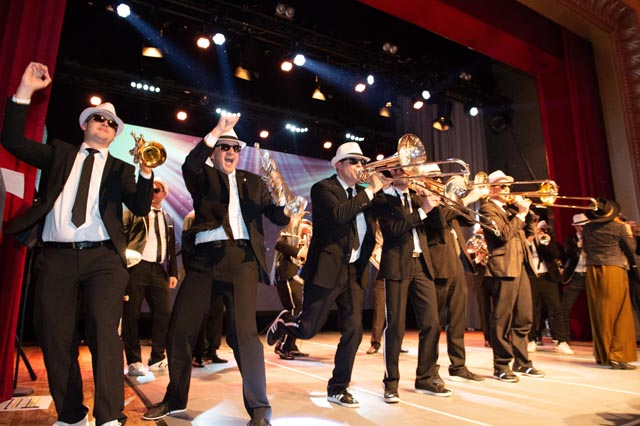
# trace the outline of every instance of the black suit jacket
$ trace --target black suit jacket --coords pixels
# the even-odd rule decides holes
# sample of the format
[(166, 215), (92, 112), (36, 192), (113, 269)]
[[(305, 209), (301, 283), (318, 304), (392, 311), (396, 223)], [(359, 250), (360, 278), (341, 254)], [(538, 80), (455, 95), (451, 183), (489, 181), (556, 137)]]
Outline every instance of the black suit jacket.
[[(145, 247), (149, 230), (149, 222), (148, 215), (141, 217), (133, 215), (130, 210), (125, 210), (123, 220), (125, 233), (127, 241), (127, 249), (134, 250), (142, 254)], [(162, 210), (163, 218), (164, 216), (166, 254), (165, 258), (166, 270), (168, 276), (178, 277), (176, 253), (176, 242), (174, 226), (173, 222), (170, 216), (166, 211)]]
[[(186, 233), (194, 235), (198, 232), (217, 228), (221, 226), (226, 229), (230, 240), (232, 236), (229, 226), (228, 208), (229, 200), (229, 180), (228, 175), (205, 163), (213, 152), (213, 148), (208, 147), (202, 139), (187, 156), (182, 167), (185, 184), (192, 196), (195, 213), (195, 218), (191, 227)], [(260, 280), (266, 284), (270, 282), (266, 266), (266, 261), (262, 218), (263, 214), (275, 224), (281, 226), (288, 224), (289, 218), (284, 213), (284, 207), (275, 206), (266, 185), (260, 176), (243, 170), (236, 169), (236, 178), (242, 215), (250, 237), (250, 244), (259, 265)]]
[[(4, 126), (0, 138), (4, 147), (19, 159), (42, 170), (40, 197), (24, 212), (13, 221), (4, 231), (8, 234), (21, 234), (35, 232), (40, 238), (45, 216), (53, 207), (65, 184), (70, 173), (78, 151), (78, 147), (56, 139), (44, 144), (28, 139), (23, 135), (28, 113), (28, 105), (20, 105), (8, 99), (4, 120)], [(123, 227), (123, 203), (136, 215), (144, 216), (149, 212), (153, 193), (153, 178), (147, 179), (139, 177), (136, 184), (135, 167), (108, 154), (100, 185), (99, 202), (99, 212), (112, 242), (126, 265), (125, 251), (126, 243)]]
[(296, 258), (300, 249), (300, 248), (289, 243), (288, 241), (291, 237), (280, 235), (275, 244), (275, 281), (281, 283), (286, 283), (287, 280), (298, 274), (299, 266), (294, 262), (292, 258)]
[[(458, 256), (454, 245), (458, 245), (465, 260), (463, 263), (465, 270), (470, 273), (475, 273), (475, 267), (466, 249), (465, 240), (460, 228), (460, 221), (465, 226), (472, 226), (474, 223), (471, 219), (460, 214), (451, 208), (444, 206), (438, 206), (430, 211), (425, 221), (425, 226), (427, 234), (429, 247), (434, 265), (435, 277), (439, 279), (446, 279), (454, 275), (457, 265), (460, 260)], [(452, 226), (457, 237), (457, 242), (450, 230)]]
[(427, 275), (433, 280), (435, 276), (431, 255), (423, 222), (417, 210), (421, 202), (421, 198), (411, 192), (411, 200), (414, 212), (409, 213), (404, 209), (400, 197), (384, 194), (386, 202), (386, 210), (380, 210), (378, 219), (383, 237), (382, 253), (378, 275), (378, 279), (400, 280), (409, 278), (412, 266), (411, 262), (414, 246), (412, 229), (417, 230), (423, 259), (427, 267)]
[(366, 272), (368, 271), (367, 264), (375, 244), (375, 234), (376, 226), (373, 209), (373, 201), (380, 200), (378, 193), (371, 202), (367, 195), (359, 186), (357, 195), (349, 200), (336, 175), (313, 184), (311, 191), (312, 213), (314, 231), (310, 243), (306, 262), (300, 274), (304, 280), (324, 288), (333, 288), (346, 275), (355, 237), (355, 227), (356, 215), (361, 212), (365, 215), (367, 227), (365, 237), (362, 243), (360, 256), (355, 264), (357, 271), (360, 285), (364, 288), (368, 283)]
[(525, 222), (518, 218), (513, 210), (506, 206), (507, 212), (503, 211), (500, 207), (491, 201), (487, 201), (480, 207), (481, 221), (487, 225), (491, 226), (493, 221), (500, 232), (499, 237), (492, 232), (485, 232), (485, 238), (489, 253), (489, 257), (485, 273), (485, 277), (512, 278), (520, 276), (523, 262), (527, 264), (531, 271), (535, 271), (535, 267), (531, 262), (532, 257), (526, 240), (527, 236), (535, 234), (535, 229), (528, 216)]
[(559, 267), (562, 250), (560, 246), (552, 236), (548, 245), (543, 245), (539, 243), (537, 237), (534, 241), (535, 247), (538, 254), (539, 258), (546, 266), (551, 280), (557, 282), (561, 282), (561, 275)]

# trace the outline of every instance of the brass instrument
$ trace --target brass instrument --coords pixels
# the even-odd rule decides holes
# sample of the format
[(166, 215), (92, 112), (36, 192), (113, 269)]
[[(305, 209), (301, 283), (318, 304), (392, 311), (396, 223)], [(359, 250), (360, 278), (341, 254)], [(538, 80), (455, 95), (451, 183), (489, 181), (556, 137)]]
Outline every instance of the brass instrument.
[[(312, 225), (311, 221), (302, 217), (308, 212), (302, 212), (301, 214), (297, 214), (291, 217), (291, 221), (287, 226), (280, 234), (286, 243), (292, 246), (300, 248), (305, 247), (308, 249), (312, 234)], [(296, 257), (290, 257), (291, 261), (299, 267), (303, 265), (306, 259), (300, 259)]]
[(299, 195), (295, 197), (284, 180), (275, 162), (270, 156), (269, 152), (261, 151), (259, 143), (255, 143), (254, 146), (260, 158), (263, 172), (262, 178), (265, 182), (272, 197), (273, 202), (278, 206), (284, 206), (284, 213), (290, 217), (304, 212), (307, 205), (307, 199)]
[(150, 168), (154, 168), (161, 165), (166, 161), (167, 155), (165, 148), (159, 142), (153, 141), (147, 142), (142, 134), (138, 137), (134, 132), (130, 132), (136, 143), (134, 147), (128, 152), (134, 156), (134, 163), (140, 163)]
[(404, 134), (398, 141), (397, 152), (394, 154), (381, 160), (368, 163), (364, 168), (358, 172), (358, 178), (359, 182), (364, 182), (368, 181), (371, 175), (375, 173), (389, 170), (402, 169), (406, 172), (409, 170), (417, 172), (416, 168), (422, 165), (426, 162), (426, 153), (423, 145), (421, 141), (416, 135), (410, 134)]
[(467, 241), (466, 245), (466, 249), (469, 254), (473, 256), (474, 262), (477, 264), (486, 265), (488, 261), (488, 250), (486, 242), (482, 234), (473, 234)]
[(546, 233), (537, 233), (535, 237), (539, 245), (545, 246), (549, 246), (551, 242), (551, 237), (548, 233), (544, 232)]
[[(514, 197), (519, 196), (527, 198), (538, 198), (541, 202), (532, 202), (532, 205), (543, 208), (551, 207), (594, 210), (598, 210), (598, 203), (596, 199), (592, 197), (566, 196), (559, 195), (559, 187), (555, 181), (551, 180), (518, 181), (509, 184), (511, 188), (515, 185), (525, 185), (540, 184), (537, 191), (510, 192), (509, 195)], [(556, 200), (567, 200), (568, 202), (579, 201), (586, 201), (588, 205), (566, 204), (557, 204)]]

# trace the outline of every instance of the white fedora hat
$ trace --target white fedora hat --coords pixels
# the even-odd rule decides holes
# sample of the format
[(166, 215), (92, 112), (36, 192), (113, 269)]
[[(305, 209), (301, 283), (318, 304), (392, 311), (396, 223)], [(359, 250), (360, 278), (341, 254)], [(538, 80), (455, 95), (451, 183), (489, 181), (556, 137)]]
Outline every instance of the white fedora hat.
[(370, 158), (363, 155), (362, 151), (358, 143), (354, 142), (348, 142), (339, 146), (336, 152), (336, 154), (331, 160), (331, 164), (334, 168), (338, 162), (347, 158), (357, 158), (362, 159), (369, 163)]
[(115, 108), (112, 103), (107, 102), (99, 105), (95, 107), (91, 107), (84, 109), (81, 113), (79, 117), (79, 123), (81, 127), (87, 121), (90, 116), (94, 114), (98, 114), (103, 115), (113, 120), (118, 124), (118, 128), (116, 130), (116, 137), (122, 133), (125, 126), (123, 120), (118, 117), (116, 113)]
[[(237, 135), (233, 129), (230, 129), (222, 134), (218, 139), (216, 143), (221, 142), (222, 143), (226, 141), (234, 141), (238, 143), (242, 150), (246, 146), (246, 142), (242, 141), (238, 139)], [(215, 148), (215, 143), (214, 145)]]
[(497, 170), (488, 175), (488, 180), (489, 184), (501, 183), (502, 182), (510, 183), (514, 182), (514, 178), (505, 174), (502, 170)]
[(572, 225), (583, 225), (590, 221), (589, 220), (587, 216), (584, 213), (574, 214), (572, 221)]

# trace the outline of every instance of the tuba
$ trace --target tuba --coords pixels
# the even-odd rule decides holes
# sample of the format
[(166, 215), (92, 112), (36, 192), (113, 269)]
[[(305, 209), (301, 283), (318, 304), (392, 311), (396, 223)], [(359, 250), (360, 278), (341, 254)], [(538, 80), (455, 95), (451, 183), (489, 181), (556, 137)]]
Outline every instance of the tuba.
[(140, 136), (136, 136), (135, 132), (130, 132), (136, 143), (134, 147), (128, 152), (134, 156), (134, 163), (140, 163), (150, 168), (154, 168), (163, 164), (166, 160), (167, 156), (165, 148), (158, 142), (154, 141), (146, 142), (142, 133)]
[(266, 183), (274, 203), (278, 206), (284, 206), (284, 213), (290, 217), (304, 212), (307, 205), (307, 199), (299, 195), (295, 196), (291, 191), (284, 180), (275, 162), (270, 156), (268, 152), (261, 151), (258, 143), (254, 143), (254, 147), (257, 151), (260, 158), (263, 172), (262, 178)]

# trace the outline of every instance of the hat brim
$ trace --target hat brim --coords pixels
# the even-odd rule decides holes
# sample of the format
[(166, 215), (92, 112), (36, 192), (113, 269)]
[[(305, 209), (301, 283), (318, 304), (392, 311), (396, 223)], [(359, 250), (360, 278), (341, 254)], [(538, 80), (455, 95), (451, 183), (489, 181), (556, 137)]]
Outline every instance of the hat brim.
[(247, 143), (236, 138), (235, 138), (228, 136), (221, 136), (217, 139), (216, 144), (221, 141), (233, 142), (237, 142), (243, 150), (246, 147)]
[(493, 181), (489, 181), (489, 185), (492, 185), (502, 183), (512, 183), (514, 182), (514, 178), (510, 176), (503, 176), (505, 177), (500, 177), (497, 179)]
[(362, 159), (369, 163), (370, 159), (370, 158), (360, 154), (356, 153), (348, 153), (350, 154), (346, 154), (339, 156), (334, 156), (331, 160), (331, 164), (335, 169), (335, 167), (338, 162), (348, 158), (355, 158)]
[(113, 120), (119, 125), (115, 133), (116, 137), (120, 135), (124, 130), (125, 125), (123, 121), (119, 117), (115, 116), (112, 112), (107, 110), (95, 107), (89, 107), (82, 111), (79, 117), (79, 123), (81, 127), (87, 120), (91, 115), (98, 113), (108, 117)]
[(612, 221), (620, 212), (620, 205), (615, 201), (602, 198), (598, 199), (599, 208), (596, 210), (591, 210), (585, 213), (589, 219), (589, 223), (603, 223)]

